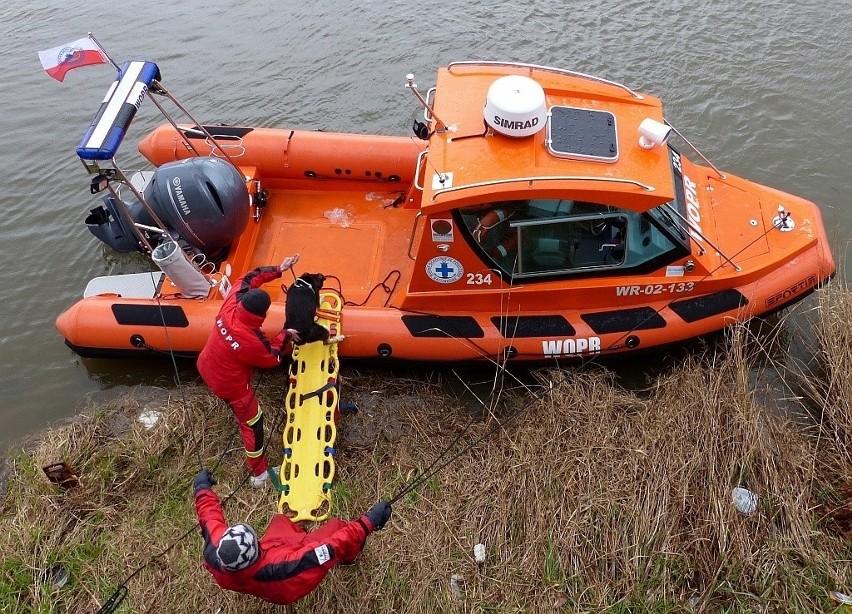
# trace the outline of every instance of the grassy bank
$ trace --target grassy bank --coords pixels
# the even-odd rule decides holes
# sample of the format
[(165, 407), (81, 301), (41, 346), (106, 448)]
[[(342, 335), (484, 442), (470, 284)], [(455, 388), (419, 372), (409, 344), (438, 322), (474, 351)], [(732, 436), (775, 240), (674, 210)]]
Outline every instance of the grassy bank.
[[(852, 297), (838, 282), (820, 295), (814, 313), (813, 361), (776, 366), (744, 327), (733, 332), (730, 342), (651, 379), (643, 390), (626, 390), (604, 369), (541, 370), (534, 374), (541, 387), (527, 389), (507, 379), (498, 400), (470, 422), (470, 401), (451, 393), (439, 374), (407, 379), (344, 369), (344, 399), (357, 401), (361, 410), (343, 416), (338, 433), (335, 515), (356, 517), (378, 499), (391, 497), (462, 433), (457, 449), (472, 447), (396, 505), (389, 527), (373, 536), (356, 566), (335, 569), (317, 590), (292, 608), (297, 612), (493, 612), (840, 611), (829, 591), (852, 591)], [(33, 447), (12, 453), (6, 467), (6, 492), (0, 510), (0, 612), (94, 612), (135, 570), (119, 612), (274, 612), (280, 609), (255, 599), (219, 590), (201, 565), (201, 541), (194, 525), (190, 485), (201, 461), (216, 468), (221, 495), (237, 490), (225, 507), (230, 521), (247, 520), (262, 530), (275, 507), (275, 493), (247, 488), (237, 431), (227, 408), (200, 388), (185, 386), (158, 401), (131, 395), (104, 406), (88, 407), (81, 419), (45, 434)], [(765, 407), (754, 393), (754, 371), (771, 366), (781, 370), (787, 392), (802, 410), (789, 415)], [(269, 425), (280, 418), (281, 376), (270, 373), (259, 385)], [(64, 490), (46, 481), (41, 466), (64, 459), (80, 476), (80, 485)], [(744, 515), (732, 505), (731, 490), (739, 485), (758, 494), (757, 511)], [(48, 573), (57, 563), (69, 572), (68, 584), (52, 588)], [(149, 430), (137, 418), (145, 408), (161, 411), (159, 422)], [(486, 544), (486, 562), (477, 566), (472, 553), (475, 543)], [(273, 436), (271, 459), (280, 462), (280, 438)]]

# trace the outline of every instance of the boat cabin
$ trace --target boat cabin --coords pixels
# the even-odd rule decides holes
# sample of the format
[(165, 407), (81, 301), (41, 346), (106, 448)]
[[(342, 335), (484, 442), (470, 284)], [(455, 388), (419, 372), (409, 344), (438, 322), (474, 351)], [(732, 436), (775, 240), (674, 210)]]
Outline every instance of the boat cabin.
[(645, 147), (640, 143), (640, 125), (649, 118), (662, 124), (661, 101), (614, 83), (551, 68), (524, 66), (524, 75), (505, 76), (505, 65), (485, 63), (454, 63), (440, 70), (436, 87), (428, 93), (434, 102), (425, 119), (438, 123), (419, 164), (423, 187), (420, 211), (435, 215), (451, 213), (458, 228), (479, 258), (507, 280), (529, 281), (554, 278), (643, 274), (690, 255), (680, 154), (669, 146)]

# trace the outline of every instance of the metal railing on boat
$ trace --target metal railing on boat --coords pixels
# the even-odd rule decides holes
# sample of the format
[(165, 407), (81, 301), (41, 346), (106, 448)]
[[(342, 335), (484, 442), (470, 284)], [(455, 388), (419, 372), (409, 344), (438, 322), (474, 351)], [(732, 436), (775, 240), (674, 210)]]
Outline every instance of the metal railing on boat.
[(436, 190), (430, 199), (434, 202), (438, 196), (448, 193), (462, 190), (521, 182), (552, 181), (589, 181), (615, 183), (624, 183), (636, 186), (646, 191), (653, 192), (655, 188), (636, 180), (628, 179), (606, 177), (586, 176), (545, 176), (541, 177), (521, 177), (502, 179), (448, 187)]
[(453, 67), (460, 66), (504, 66), (551, 72), (568, 76), (578, 77), (616, 87), (625, 91), (638, 100), (644, 99), (644, 97), (627, 86), (623, 84), (592, 75), (575, 71), (540, 65), (517, 62), (489, 61), (459, 61), (448, 64), (448, 70), (452, 70)]

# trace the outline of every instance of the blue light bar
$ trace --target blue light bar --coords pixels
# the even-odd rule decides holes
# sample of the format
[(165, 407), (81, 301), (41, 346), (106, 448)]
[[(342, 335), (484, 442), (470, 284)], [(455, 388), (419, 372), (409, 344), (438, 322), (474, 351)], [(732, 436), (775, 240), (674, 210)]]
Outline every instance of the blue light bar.
[(124, 63), (116, 79), (110, 87), (94, 119), (85, 133), (76, 150), (77, 155), (83, 160), (108, 160), (113, 158), (127, 131), (153, 80), (160, 80), (160, 71), (155, 63), (147, 61), (129, 61)]

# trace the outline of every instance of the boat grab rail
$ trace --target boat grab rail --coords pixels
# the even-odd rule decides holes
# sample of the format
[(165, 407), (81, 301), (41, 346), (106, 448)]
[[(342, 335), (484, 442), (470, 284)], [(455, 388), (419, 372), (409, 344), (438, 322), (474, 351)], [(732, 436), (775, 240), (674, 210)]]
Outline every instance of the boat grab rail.
[(414, 218), (413, 225), (409, 241), (407, 252), (407, 256), (412, 260), (416, 260), (416, 258), (411, 252), (412, 245), (414, 244), (414, 240), (417, 228), (422, 217), (422, 211), (418, 211)]
[(676, 127), (666, 120), (664, 120), (665, 124), (670, 127), (675, 134), (697, 155), (713, 169), (717, 174), (720, 180), (726, 180), (726, 175), (719, 170), (701, 151), (688, 140), (683, 135)]
[(420, 175), (420, 171), (424, 161), (425, 157), (428, 153), (428, 149), (423, 149), (418, 155), (416, 161), (415, 167), (414, 182), (414, 188), (422, 192), (424, 190), (424, 186), (422, 184), (418, 184), (418, 179)]
[(431, 199), (433, 203), (437, 197), (446, 193), (468, 189), (500, 185), (518, 182), (555, 181), (591, 181), (611, 183), (624, 183), (636, 186), (646, 191), (653, 192), (656, 188), (632, 179), (589, 176), (547, 176), (543, 177), (521, 177), (488, 181), (450, 187), (436, 190)]
[(518, 62), (490, 61), (459, 61), (450, 63), (447, 68), (450, 70), (456, 66), (505, 66), (530, 69), (535, 70), (539, 70), (581, 78), (613, 86), (622, 89), (638, 100), (644, 99), (644, 97), (627, 86), (623, 84), (592, 75), (570, 70), (533, 64)]
[(429, 110), (434, 103), (434, 98), (437, 91), (437, 88), (434, 86), (427, 90), (425, 98), (427, 105), (424, 111), (424, 118), (427, 122), (431, 122), (433, 118)]

